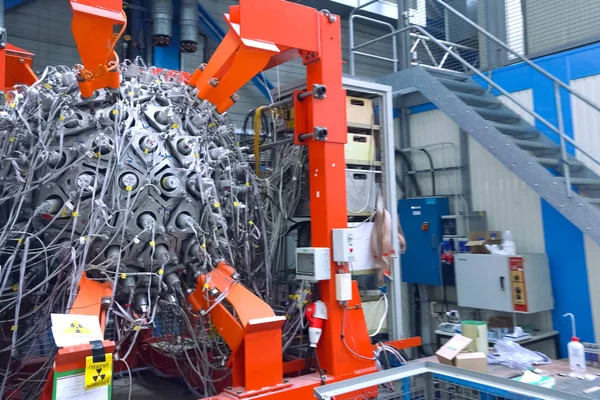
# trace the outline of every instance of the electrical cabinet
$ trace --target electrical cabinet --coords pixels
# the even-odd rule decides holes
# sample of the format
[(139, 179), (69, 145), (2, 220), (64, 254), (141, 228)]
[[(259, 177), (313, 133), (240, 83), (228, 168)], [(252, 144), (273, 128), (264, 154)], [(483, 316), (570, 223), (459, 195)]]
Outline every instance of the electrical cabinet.
[(481, 254), (455, 254), (456, 287), (459, 306), (508, 312), (531, 313), (552, 310), (554, 306), (547, 255), (543, 254), (525, 254), (516, 256)]
[[(442, 240), (442, 216), (449, 214), (449, 202), (447, 197), (425, 197), (399, 200), (398, 207), (399, 218), (407, 241), (407, 251), (401, 256), (402, 281), (410, 283), (433, 285), (441, 285), (450, 279), (444, 279), (447, 275), (442, 272), (440, 260), (440, 244)], [(449, 275), (454, 275), (451, 270)]]

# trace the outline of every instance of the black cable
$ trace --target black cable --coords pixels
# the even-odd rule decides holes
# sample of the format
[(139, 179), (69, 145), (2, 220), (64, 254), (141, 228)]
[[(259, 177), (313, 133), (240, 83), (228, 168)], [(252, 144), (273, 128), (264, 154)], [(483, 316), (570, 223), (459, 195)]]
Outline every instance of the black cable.
[(425, 149), (420, 149), (427, 157), (429, 159), (431, 176), (432, 182), (432, 188), (433, 196), (436, 196), (436, 188), (435, 175), (435, 171), (433, 161), (431, 156), (429, 152)]
[[(414, 172), (414, 169), (411, 161), (405, 153), (399, 149), (395, 149), (395, 153), (400, 155), (406, 166), (409, 173), (410, 172)], [(422, 192), (418, 181), (414, 173), (412, 174), (408, 174), (409, 178), (411, 181), (413, 185), (415, 191), (415, 195), (418, 197), (422, 197)], [(406, 194), (405, 195), (405, 197), (409, 197)]]
[(316, 361), (317, 367), (318, 370), (321, 383), (322, 386), (325, 385), (325, 375), (322, 369), (318, 356), (316, 349), (315, 347), (314, 352), (314, 357)]

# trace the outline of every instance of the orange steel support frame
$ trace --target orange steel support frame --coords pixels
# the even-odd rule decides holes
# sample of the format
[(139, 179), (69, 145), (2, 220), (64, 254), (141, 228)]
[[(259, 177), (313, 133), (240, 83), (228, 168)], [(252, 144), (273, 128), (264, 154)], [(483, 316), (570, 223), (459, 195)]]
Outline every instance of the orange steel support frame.
[[(79, 67), (78, 80), (81, 92), (82, 98), (91, 98), (96, 90), (101, 88), (118, 89), (120, 85), (118, 67), (118, 56), (114, 51), (114, 47), (119, 37), (124, 30), (126, 22), (125, 14), (122, 9), (122, 0), (71, 0), (70, 4), (73, 11), (72, 26), (72, 31), (83, 65)], [(118, 35), (114, 35), (114, 25), (122, 25), (121, 31)]]
[[(0, 72), (2, 69), (1, 63), (4, 63), (5, 73), (3, 75), (4, 82), (0, 84), (0, 88), (11, 88), (18, 84), (22, 84), (31, 85), (38, 79), (31, 67), (33, 60), (33, 54), (11, 44), (6, 44), (6, 48), (0, 52)], [(1, 53), (6, 54), (3, 58)]]
[[(313, 133), (318, 126), (327, 129), (326, 140), (317, 140), (316, 135), (302, 143), (308, 146), (309, 162), (312, 246), (332, 248), (332, 228), (347, 228), (344, 145), (347, 139), (345, 93), (342, 84), (341, 30), (339, 17), (304, 6), (280, 0), (240, 0), (239, 6), (231, 6), (225, 17), (231, 28), (208, 63), (195, 71), (189, 82), (198, 89), (198, 96), (215, 104), (220, 112), (227, 110), (235, 101), (235, 92), (261, 71), (299, 57), (303, 60), (307, 74), (307, 89), (316, 85), (326, 85), (326, 97), (321, 99), (310, 96), (301, 101), (295, 98), (295, 142), (299, 144), (298, 135)], [(357, 284), (353, 282), (353, 299), (343, 308), (335, 297), (335, 279), (319, 282), (320, 299), (327, 305), (328, 315), (317, 350), (318, 356), (330, 382), (346, 379), (376, 371), (375, 363), (372, 357), (372, 348), (361, 305)], [(321, 383), (314, 374), (290, 379), (282, 386), (281, 376), (273, 374), (260, 392), (251, 387), (239, 387), (212, 399), (264, 397), (268, 393), (269, 399), (287, 399), (312, 398), (312, 388)], [(245, 386), (265, 374), (263, 363), (249, 367), (262, 358), (247, 359)], [(273, 360), (270, 367), (281, 371), (281, 354), (269, 356)], [(340, 266), (331, 261), (331, 277), (340, 271)], [(371, 388), (362, 394), (368, 397), (374, 393)], [(342, 337), (355, 354), (347, 348)], [(280, 344), (275, 350), (280, 353)], [(272, 315), (270, 310), (265, 316)]]
[[(196, 291), (189, 295), (187, 301), (197, 310), (210, 310), (211, 321), (232, 351), (232, 355), (228, 361), (228, 365), (232, 370), (232, 385), (236, 387), (243, 387), (248, 391), (254, 391), (281, 384), (283, 375), (281, 329), (286, 317), (277, 317), (269, 305), (260, 299), (236, 280), (236, 271), (224, 262), (220, 262), (215, 269), (209, 273), (198, 278)], [(235, 309), (236, 317), (227, 309), (224, 301), (216, 301), (220, 298), (226, 298), (227, 302)], [(247, 368), (251, 364), (253, 368)]]

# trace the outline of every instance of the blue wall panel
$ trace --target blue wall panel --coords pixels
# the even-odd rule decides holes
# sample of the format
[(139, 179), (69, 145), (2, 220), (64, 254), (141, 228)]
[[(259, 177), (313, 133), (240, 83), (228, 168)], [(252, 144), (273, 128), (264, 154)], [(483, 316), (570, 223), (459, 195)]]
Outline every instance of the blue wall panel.
[(561, 347), (561, 357), (567, 357), (567, 345), (571, 336), (571, 326), (570, 319), (562, 317), (565, 313), (571, 312), (576, 316), (577, 328), (577, 335), (584, 341), (595, 342), (591, 302), (588, 285), (585, 250), (583, 244), (583, 233), (547, 202), (542, 199), (542, 212), (544, 228), (544, 235), (546, 250), (549, 260), (553, 293), (555, 302), (555, 306), (552, 314), (553, 320), (553, 327), (559, 332)]

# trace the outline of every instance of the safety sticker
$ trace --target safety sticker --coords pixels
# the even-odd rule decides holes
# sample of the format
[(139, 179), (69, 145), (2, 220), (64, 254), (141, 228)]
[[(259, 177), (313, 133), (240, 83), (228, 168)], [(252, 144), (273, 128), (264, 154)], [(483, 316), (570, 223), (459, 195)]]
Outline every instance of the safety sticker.
[(75, 320), (71, 322), (71, 323), (64, 331), (65, 334), (90, 334), (92, 333), (89, 329), (85, 327), (80, 323)]
[(112, 354), (105, 354), (105, 361), (99, 362), (93, 362), (94, 356), (86, 356), (85, 381), (85, 389), (87, 390), (110, 385), (112, 378)]

